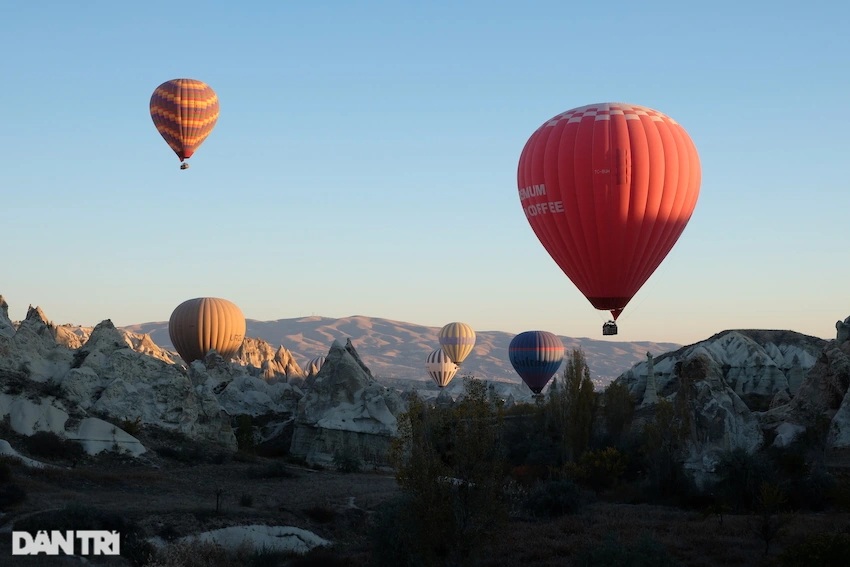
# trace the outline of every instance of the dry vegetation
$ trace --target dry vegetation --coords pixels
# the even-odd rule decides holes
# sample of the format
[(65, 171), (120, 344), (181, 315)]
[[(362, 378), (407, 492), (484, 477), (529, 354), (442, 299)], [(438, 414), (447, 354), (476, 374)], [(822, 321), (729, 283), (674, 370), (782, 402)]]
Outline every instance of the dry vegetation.
[[(9, 526), (40, 511), (59, 510), (73, 504), (115, 514), (137, 526), (145, 536), (172, 541), (182, 536), (231, 525), (262, 523), (303, 527), (335, 543), (334, 549), (300, 559), (275, 555), (235, 558), (207, 549), (173, 551), (180, 559), (168, 565), (189, 565), (186, 554), (208, 565), (290, 565), (372, 565), (373, 525), (380, 523), (381, 506), (400, 495), (395, 478), (385, 473), (369, 472), (344, 474), (327, 470), (313, 470), (279, 460), (242, 455), (222, 455), (214, 450), (193, 448), (197, 464), (159, 455), (154, 451), (141, 461), (115, 455), (84, 459), (71, 468), (28, 469), (13, 459), (0, 459), (12, 472), (5, 482), (14, 482), (28, 494), (25, 501), (6, 510), (1, 522), (6, 529), (0, 536), (0, 553), (4, 565), (63, 565), (59, 559), (11, 560)], [(535, 520), (517, 512), (473, 559), (481, 566), (550, 565), (572, 565), (590, 549), (636, 545), (646, 540), (664, 550), (678, 564), (688, 566), (739, 565), (778, 565), (782, 550), (803, 540), (807, 534), (850, 529), (850, 514), (840, 512), (783, 514), (781, 528), (768, 554), (763, 553), (764, 542), (757, 533), (758, 515), (707, 514), (701, 511), (643, 504), (633, 505), (604, 501), (614, 493), (605, 493), (597, 500), (590, 491), (582, 494), (588, 502), (576, 513), (552, 519)], [(135, 563), (111, 561), (115, 565)]]

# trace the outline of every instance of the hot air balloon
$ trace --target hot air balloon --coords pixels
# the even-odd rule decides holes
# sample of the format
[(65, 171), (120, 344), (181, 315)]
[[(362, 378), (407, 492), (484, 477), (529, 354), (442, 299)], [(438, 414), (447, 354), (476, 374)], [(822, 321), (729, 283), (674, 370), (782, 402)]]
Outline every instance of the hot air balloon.
[(685, 130), (671, 118), (651, 108), (623, 103), (600, 103), (569, 110), (548, 120), (533, 133), (522, 150), (518, 166), (518, 188), (521, 205), (534, 233), (561, 269), (596, 309), (611, 311), (613, 318), (603, 329), (604, 334), (616, 334), (616, 320), (628, 303), (656, 269), (672, 248), (690, 219), (698, 198), (701, 174), (697, 150)]
[(212, 131), (219, 116), (219, 102), (216, 94), (210, 86), (198, 80), (182, 78), (168, 81), (156, 88), (150, 99), (150, 113), (156, 128), (181, 161), (181, 169), (188, 169), (188, 164), (183, 161), (189, 159)]
[(475, 332), (469, 325), (459, 322), (453, 322), (444, 326), (439, 333), (439, 341), (442, 349), (455, 364), (461, 364), (471, 352), (475, 343)]
[(439, 388), (443, 388), (448, 385), (457, 372), (459, 368), (442, 349), (436, 349), (426, 357), (426, 369)]
[(326, 356), (318, 356), (308, 361), (304, 369), (305, 375), (309, 376), (317, 374), (324, 364), (326, 360)]
[(195, 360), (202, 360), (212, 348), (227, 361), (239, 350), (246, 332), (246, 321), (240, 309), (233, 303), (225, 299), (202, 297), (185, 301), (174, 310), (169, 321), (169, 335), (174, 346), (181, 358), (188, 364)]
[(564, 353), (564, 347), (560, 339), (555, 335), (546, 331), (526, 331), (515, 336), (510, 343), (508, 351), (510, 362), (522, 379), (535, 394), (539, 394), (557, 371), (563, 361)]

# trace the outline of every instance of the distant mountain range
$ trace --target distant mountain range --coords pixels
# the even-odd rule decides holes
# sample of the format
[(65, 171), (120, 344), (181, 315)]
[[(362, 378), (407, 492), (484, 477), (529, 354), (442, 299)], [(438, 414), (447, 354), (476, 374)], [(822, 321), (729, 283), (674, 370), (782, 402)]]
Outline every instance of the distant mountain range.
[[(247, 336), (262, 339), (275, 346), (281, 345), (290, 351), (302, 368), (310, 358), (326, 354), (334, 340), (344, 341), (349, 338), (364, 362), (376, 377), (397, 380), (430, 380), (424, 369), (424, 362), (427, 355), (439, 347), (438, 336), (440, 328), (365, 316), (355, 316), (336, 319), (316, 316), (270, 321), (247, 320)], [(656, 356), (681, 348), (678, 343), (634, 342), (621, 342), (561, 336), (567, 353), (578, 347), (584, 351), (594, 382), (599, 386), (606, 384), (645, 358), (647, 351)], [(474, 350), (463, 364), (460, 375), (471, 374), (479, 378), (517, 383), (521, 381), (508, 361), (508, 346), (515, 334), (499, 331), (476, 331), (477, 338)], [(167, 349), (173, 350), (168, 331), (168, 322), (145, 323), (122, 327), (132, 332), (149, 334), (156, 344)]]

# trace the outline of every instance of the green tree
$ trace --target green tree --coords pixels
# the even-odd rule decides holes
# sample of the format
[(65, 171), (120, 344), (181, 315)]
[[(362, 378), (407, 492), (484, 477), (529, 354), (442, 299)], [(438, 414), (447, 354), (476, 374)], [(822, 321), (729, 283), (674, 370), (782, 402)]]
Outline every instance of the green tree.
[(561, 407), (565, 414), (565, 427), (568, 456), (570, 460), (575, 460), (586, 450), (590, 442), (596, 402), (593, 384), (590, 378), (590, 370), (582, 349), (578, 348), (572, 350), (567, 358), (563, 376), (563, 387), (559, 393), (562, 398)]
[(585, 452), (576, 463), (569, 467), (569, 471), (577, 482), (594, 490), (597, 495), (603, 490), (613, 487), (626, 471), (627, 458), (615, 448), (608, 447), (603, 449)]
[(499, 408), (494, 408), (488, 399), (486, 386), (481, 380), (465, 379), (465, 396), (450, 408), (429, 407), (417, 398), (410, 402), (408, 411), (400, 417), (399, 436), (394, 446), (393, 459), (399, 484), (409, 495), (409, 513), (416, 519), (417, 533), (413, 543), (418, 557), (427, 564), (454, 565), (467, 565), (474, 555), (508, 519), (502, 489), (504, 465), (501, 432), (502, 415)]
[(619, 441), (631, 423), (634, 412), (634, 403), (631, 397), (628, 387), (624, 382), (614, 381), (605, 390), (603, 394), (605, 422), (609, 438), (614, 442)]
[(677, 418), (675, 405), (663, 398), (655, 407), (655, 414), (652, 420), (645, 425), (643, 432), (644, 443), (643, 447), (646, 460), (646, 466), (651, 488), (655, 491), (658, 496), (665, 497), (675, 496), (686, 485), (687, 481), (682, 464), (686, 453), (686, 440), (689, 434), (689, 425)]

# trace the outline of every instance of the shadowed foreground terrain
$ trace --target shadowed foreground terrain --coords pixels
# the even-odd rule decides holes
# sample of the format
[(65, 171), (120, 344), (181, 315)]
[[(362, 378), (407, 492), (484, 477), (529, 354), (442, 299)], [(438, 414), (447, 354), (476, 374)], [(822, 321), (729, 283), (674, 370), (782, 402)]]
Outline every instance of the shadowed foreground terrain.
[[(284, 554), (257, 554), (234, 562), (197, 557), (198, 564), (246, 565), (379, 565), (373, 553), (375, 545), (387, 545), (373, 526), (381, 524), (382, 506), (401, 495), (394, 476), (383, 472), (344, 472), (311, 469), (275, 459), (230, 453), (141, 435), (153, 450), (140, 460), (112, 455), (79, 460), (75, 465), (57, 458), (60, 468), (29, 470), (13, 459), (1, 459), (11, 473), (4, 482), (17, 485), (28, 494), (24, 501), (6, 510), (0, 535), (0, 555), (3, 565), (71, 565), (72, 559), (11, 557), (10, 523), (37, 520), (36, 512), (77, 508), (116, 514), (143, 539), (155, 536), (170, 542), (184, 536), (233, 525), (265, 524), (294, 526), (309, 530), (335, 544), (329, 550), (317, 549), (303, 557)], [(635, 495), (609, 494), (597, 498), (588, 493), (588, 502), (576, 513), (540, 522), (518, 512), (474, 561), (482, 566), (618, 564), (617, 555), (627, 548), (656, 565), (676, 564), (692, 566), (731, 565), (776, 565), (782, 549), (803, 540), (807, 534), (848, 529), (850, 513), (798, 513), (779, 516), (779, 530), (766, 555), (758, 515), (733, 515), (644, 504), (632, 505), (613, 502)], [(122, 541), (124, 559), (91, 559), (92, 563), (116, 565), (163, 565), (145, 558), (154, 548)]]

